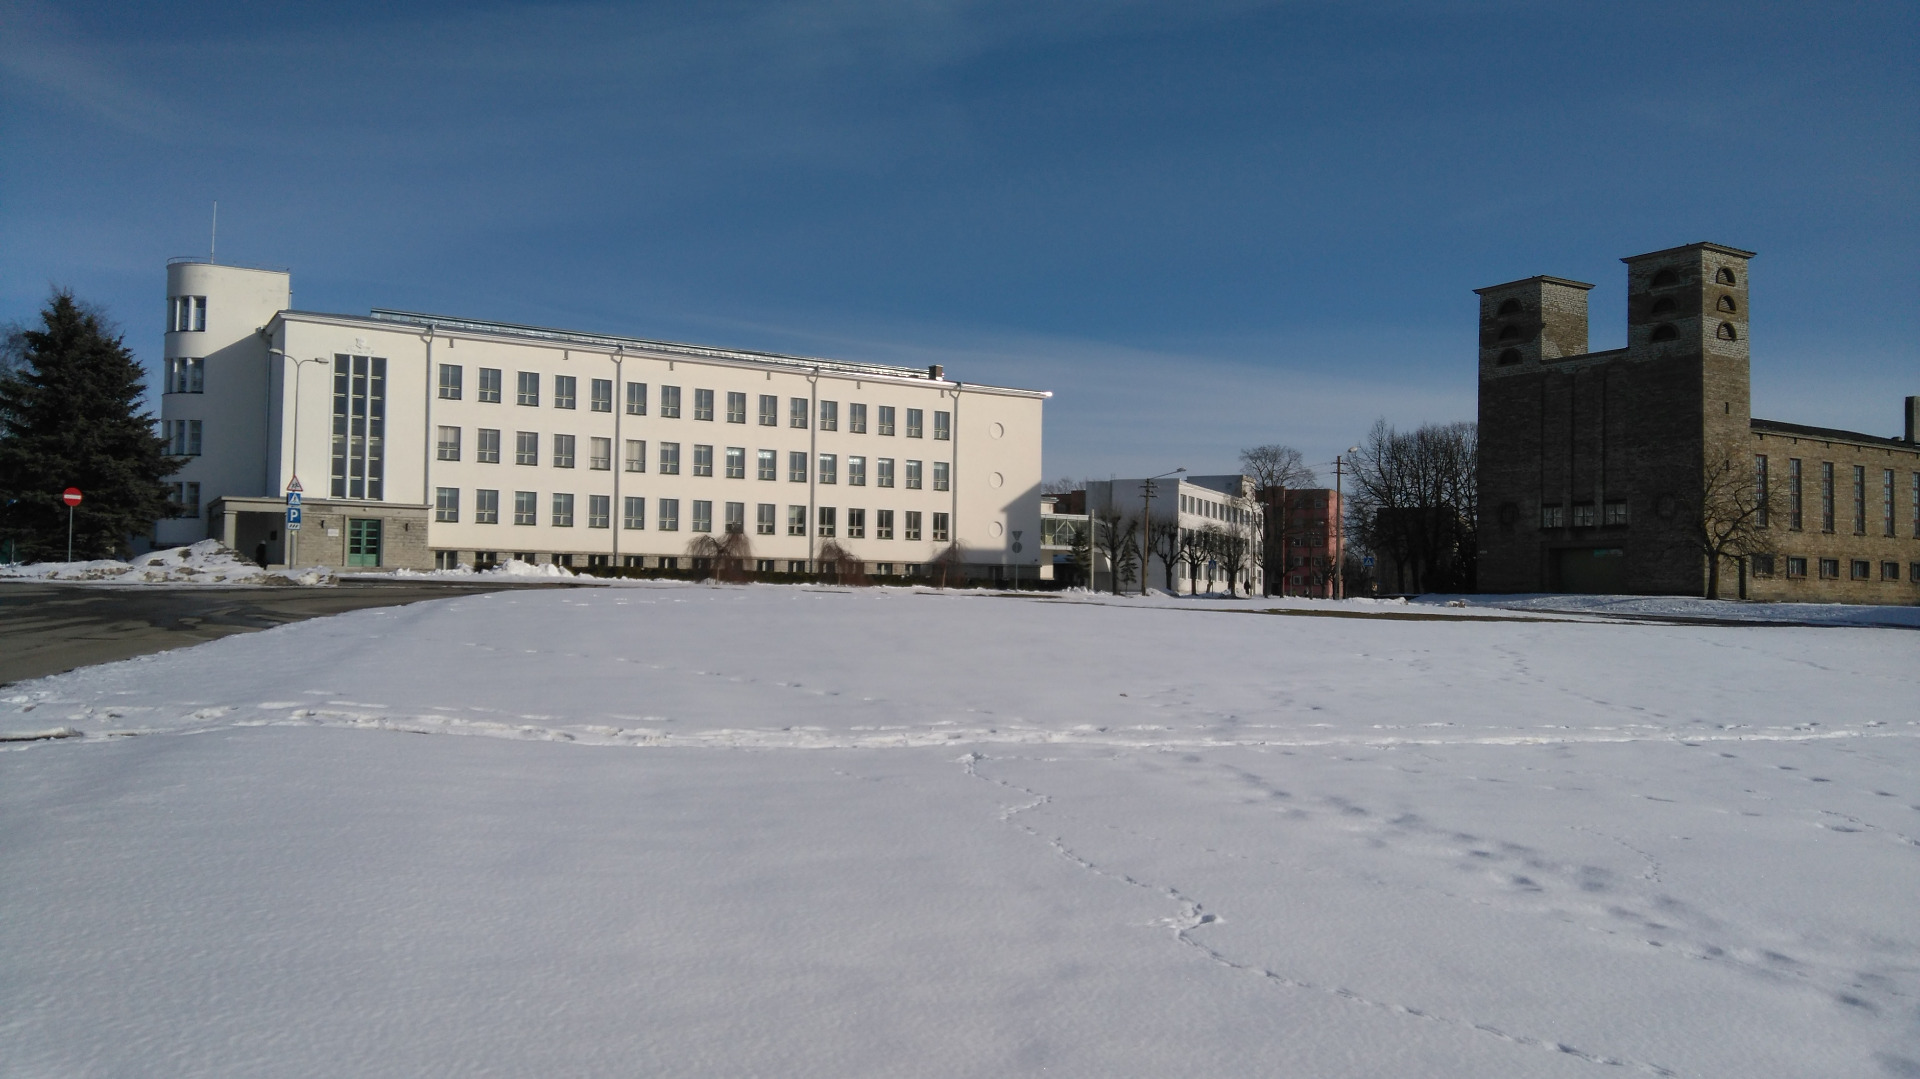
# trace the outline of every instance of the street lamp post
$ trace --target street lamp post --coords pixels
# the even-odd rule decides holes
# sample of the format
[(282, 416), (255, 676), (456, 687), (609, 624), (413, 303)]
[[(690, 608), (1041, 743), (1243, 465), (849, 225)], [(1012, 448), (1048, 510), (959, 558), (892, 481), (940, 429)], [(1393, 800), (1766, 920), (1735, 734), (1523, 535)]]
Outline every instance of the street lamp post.
[[(300, 406), (301, 368), (308, 363), (324, 364), (328, 361), (323, 357), (300, 359), (292, 356), (282, 350), (270, 348), (269, 353), (290, 361), (294, 364), (293, 386), (295, 391), (290, 471), (291, 479), (298, 481), (298, 433), (301, 411)], [(297, 563), (297, 530), (285, 529), (287, 542), (287, 566), (292, 569)]]
[(1166, 478), (1187, 472), (1183, 466), (1172, 471), (1148, 478), (1142, 483), (1143, 503), (1143, 516), (1141, 524), (1142, 540), (1141, 596), (1148, 596), (1150, 570), (1151, 530), (1150, 505), (1156, 479)]
[[(1344, 455), (1336, 455), (1336, 499), (1333, 507), (1335, 544), (1334, 573), (1334, 599), (1344, 599), (1344, 530), (1343, 526), (1344, 508), (1342, 489)], [(1346, 455), (1356, 454), (1360, 451), (1358, 446), (1346, 449)]]

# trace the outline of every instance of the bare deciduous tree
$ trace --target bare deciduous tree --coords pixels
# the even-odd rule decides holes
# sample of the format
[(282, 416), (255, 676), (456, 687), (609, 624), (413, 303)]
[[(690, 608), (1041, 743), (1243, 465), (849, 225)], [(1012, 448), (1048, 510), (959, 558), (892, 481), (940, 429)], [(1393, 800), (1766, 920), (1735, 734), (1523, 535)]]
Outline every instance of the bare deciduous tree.
[(704, 567), (714, 579), (730, 582), (743, 582), (749, 579), (748, 569), (752, 563), (751, 545), (747, 537), (741, 532), (729, 532), (720, 536), (700, 535), (688, 544), (687, 550), (697, 568)]
[(1239, 458), (1243, 473), (1254, 479), (1257, 491), (1275, 487), (1298, 488), (1319, 486), (1319, 481), (1314, 471), (1307, 467), (1300, 451), (1284, 444), (1266, 444), (1240, 450)]
[(833, 540), (827, 540), (815, 554), (819, 572), (833, 583), (855, 586), (863, 586), (869, 583), (863, 562)]
[(1376, 421), (1354, 462), (1345, 516), (1347, 538), (1394, 565), (1397, 591), (1473, 591), (1477, 558), (1477, 427), (1471, 423), (1425, 425), (1412, 432), (1399, 432), (1383, 420)]
[(1086, 480), (1077, 481), (1069, 477), (1063, 476), (1053, 480), (1045, 481), (1041, 486), (1041, 495), (1063, 495), (1086, 488)]
[(1111, 507), (1095, 514), (1095, 547), (1109, 562), (1113, 592), (1119, 595), (1122, 585), (1136, 579), (1135, 572), (1139, 563), (1138, 521)]
[(940, 552), (933, 561), (928, 564), (928, 572), (936, 587), (945, 588), (965, 583), (965, 552), (957, 543), (949, 546)]
[(1180, 558), (1182, 537), (1177, 513), (1164, 516), (1156, 515), (1149, 524), (1149, 542), (1152, 553), (1163, 561), (1166, 591), (1177, 594), (1176, 568)]
[(1772, 539), (1760, 523), (1777, 511), (1770, 493), (1761, 490), (1751, 472), (1725, 457), (1704, 471), (1693, 505), (1685, 506), (1692, 545), (1706, 558), (1708, 571), (1704, 598), (1718, 599), (1721, 563), (1727, 560), (1741, 561), (1756, 555), (1772, 554)]

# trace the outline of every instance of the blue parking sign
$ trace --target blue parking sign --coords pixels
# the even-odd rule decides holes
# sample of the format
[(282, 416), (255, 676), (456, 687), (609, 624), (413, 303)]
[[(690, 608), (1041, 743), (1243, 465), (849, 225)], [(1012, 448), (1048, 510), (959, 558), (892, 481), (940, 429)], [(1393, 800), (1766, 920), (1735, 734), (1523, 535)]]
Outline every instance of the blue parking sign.
[(303, 510), (298, 503), (291, 503), (286, 510), (286, 526), (289, 531), (300, 530)]

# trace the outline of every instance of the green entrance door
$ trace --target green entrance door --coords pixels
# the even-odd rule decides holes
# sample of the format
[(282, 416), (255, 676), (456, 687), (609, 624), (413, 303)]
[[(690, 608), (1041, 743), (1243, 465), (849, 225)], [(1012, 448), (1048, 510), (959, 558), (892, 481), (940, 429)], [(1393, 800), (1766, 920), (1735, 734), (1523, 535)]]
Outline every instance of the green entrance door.
[(377, 567), (381, 565), (381, 521), (377, 519), (349, 519), (346, 565), (350, 567)]

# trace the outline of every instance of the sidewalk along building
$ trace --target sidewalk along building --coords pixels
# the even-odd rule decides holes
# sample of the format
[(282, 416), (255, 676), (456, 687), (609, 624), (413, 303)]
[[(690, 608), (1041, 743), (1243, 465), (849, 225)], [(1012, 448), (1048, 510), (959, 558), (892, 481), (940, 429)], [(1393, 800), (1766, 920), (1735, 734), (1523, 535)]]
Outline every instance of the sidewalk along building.
[[(1159, 526), (1178, 525), (1179, 541), (1170, 549), (1160, 536), (1151, 536), (1146, 585), (1156, 589), (1170, 589), (1176, 594), (1205, 593), (1229, 589), (1248, 595), (1263, 594), (1266, 580), (1264, 521), (1252, 479), (1240, 474), (1204, 476), (1184, 475), (1149, 480), (1142, 478), (1090, 482), (1075, 505), (1090, 505), (1097, 522), (1104, 515), (1118, 515), (1120, 528), (1136, 527), (1145, 513)], [(1103, 586), (1110, 586), (1111, 563), (1100, 544), (1096, 544), (1096, 574)], [(1139, 534), (1135, 531), (1132, 588), (1139, 588)]]
[(1702, 594), (1709, 577), (1709, 560), (1698, 534), (1744, 514), (1755, 540), (1720, 560), (1721, 595), (1773, 600), (1909, 604), (1920, 602), (1920, 456), (1915, 427), (1920, 400), (1908, 397), (1903, 437), (1886, 437), (1752, 418), (1749, 393), (1749, 265), (1754, 253), (1711, 243), (1697, 243), (1627, 258), (1627, 347), (1588, 351), (1587, 283), (1544, 275), (1475, 290), (1480, 298), (1479, 397), (1479, 582), (1483, 591)]
[(1270, 594), (1307, 597), (1332, 598), (1334, 591), (1340, 509), (1340, 497), (1334, 489), (1269, 487), (1257, 493), (1265, 519), (1266, 566)]
[[(738, 532), (759, 571), (810, 572), (831, 542), (878, 574), (911, 574), (952, 551), (977, 578), (1037, 567), (1043, 406), (1047, 392), (962, 383), (935, 366), (923, 369), (746, 351), (384, 310), (361, 316), (292, 310), (289, 273), (176, 259), (169, 265), (162, 431), (185, 466), (173, 477), (177, 516), (157, 524), (160, 542), (183, 543), (211, 536), (266, 562), (425, 569), (517, 559), (581, 567), (692, 568), (694, 540)], [(284, 494), (297, 476), (304, 491), (304, 526), (288, 540)]]

